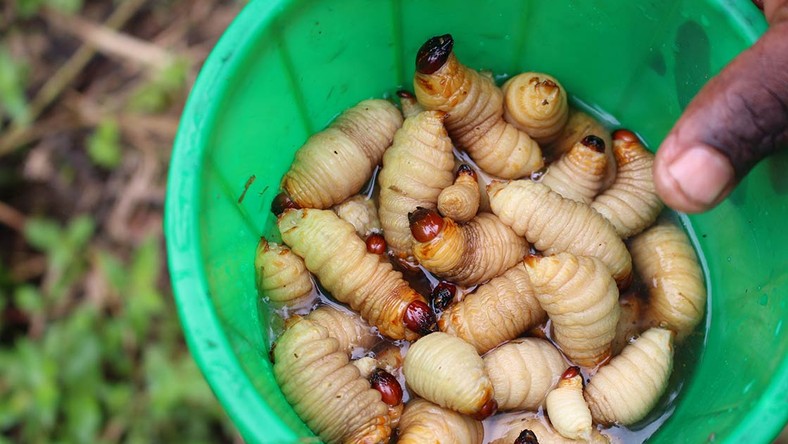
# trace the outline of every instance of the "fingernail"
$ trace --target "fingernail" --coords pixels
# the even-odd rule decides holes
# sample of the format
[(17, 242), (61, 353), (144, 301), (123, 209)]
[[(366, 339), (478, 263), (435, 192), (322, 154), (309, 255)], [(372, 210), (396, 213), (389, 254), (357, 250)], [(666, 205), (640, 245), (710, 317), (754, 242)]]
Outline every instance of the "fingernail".
[(734, 172), (730, 162), (725, 155), (711, 148), (703, 146), (699, 146), (687, 150), (669, 164), (667, 170), (676, 182), (681, 190), (688, 199), (698, 204), (706, 206), (713, 205), (734, 177)]

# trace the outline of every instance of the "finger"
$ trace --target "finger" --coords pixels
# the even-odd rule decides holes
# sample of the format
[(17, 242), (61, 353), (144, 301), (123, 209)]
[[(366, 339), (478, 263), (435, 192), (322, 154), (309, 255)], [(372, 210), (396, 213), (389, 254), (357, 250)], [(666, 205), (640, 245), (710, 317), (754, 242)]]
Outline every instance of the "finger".
[(773, 25), (756, 44), (741, 54), (717, 76), (708, 82), (687, 108), (658, 150), (654, 166), (655, 185), (660, 196), (668, 206), (683, 212), (700, 212), (712, 208), (727, 196), (736, 184), (757, 162), (780, 146), (788, 145), (788, 20)]

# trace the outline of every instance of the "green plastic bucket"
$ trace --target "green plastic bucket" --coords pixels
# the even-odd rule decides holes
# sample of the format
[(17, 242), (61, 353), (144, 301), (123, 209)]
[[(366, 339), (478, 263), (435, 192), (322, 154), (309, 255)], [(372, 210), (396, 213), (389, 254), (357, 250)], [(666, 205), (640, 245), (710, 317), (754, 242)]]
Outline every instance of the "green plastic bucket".
[[(297, 147), (312, 133), (325, 127), (337, 113), (365, 98), (389, 95), (402, 85), (410, 88), (417, 48), (430, 36), (452, 32), (458, 57), (470, 66), (506, 75), (532, 69), (554, 74), (583, 105), (615, 124), (637, 130), (651, 147), (656, 147), (699, 87), (766, 29), (762, 15), (746, 0), (534, 1), (275, 1), (252, 1), (229, 28), (205, 64), (185, 109), (172, 158), (166, 206), (166, 237), (172, 283), (189, 347), (224, 408), (249, 442), (292, 442), (312, 435), (288, 405), (273, 378), (268, 358), (267, 317), (261, 314), (254, 284), (253, 256), (260, 235), (275, 232), (269, 205)], [(788, 243), (784, 222), (788, 217), (788, 158), (784, 153), (760, 164), (732, 195), (713, 212), (688, 218), (698, 246), (703, 252), (711, 298), (707, 320), (708, 333), (693, 368), (676, 369), (691, 374), (675, 402), (675, 412), (650, 440), (656, 443), (689, 442), (769, 443), (788, 419), (788, 342), (784, 322), (788, 317)]]

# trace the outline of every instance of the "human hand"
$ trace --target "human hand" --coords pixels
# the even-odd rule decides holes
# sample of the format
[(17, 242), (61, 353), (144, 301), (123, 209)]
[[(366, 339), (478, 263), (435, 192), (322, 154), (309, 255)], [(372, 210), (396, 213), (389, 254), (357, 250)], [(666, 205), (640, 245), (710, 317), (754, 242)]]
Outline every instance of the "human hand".
[(694, 213), (709, 210), (723, 200), (758, 161), (780, 147), (788, 145), (788, 0), (764, 0), (762, 6), (770, 28), (752, 47), (738, 56), (719, 74), (708, 82), (691, 102), (657, 151), (654, 167), (654, 178), (657, 192), (667, 205), (679, 211)]

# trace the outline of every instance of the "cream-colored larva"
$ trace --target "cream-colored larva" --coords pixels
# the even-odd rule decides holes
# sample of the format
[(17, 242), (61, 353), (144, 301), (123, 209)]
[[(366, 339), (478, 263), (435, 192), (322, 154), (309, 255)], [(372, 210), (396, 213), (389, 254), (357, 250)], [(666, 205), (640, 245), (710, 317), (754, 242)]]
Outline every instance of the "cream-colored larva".
[(528, 252), (528, 243), (492, 214), (482, 212), (465, 224), (458, 224), (449, 218), (442, 218), (437, 212), (420, 208), (409, 216), (412, 232), (416, 241), (413, 248), (414, 257), (427, 270), (441, 278), (457, 284), (467, 286), (479, 284), (499, 275), (516, 264)]
[(570, 150), (549, 166), (542, 179), (542, 183), (565, 198), (584, 203), (590, 204), (603, 187), (607, 162), (605, 152), (604, 141), (596, 136), (592, 135), (586, 137), (579, 142)]
[(316, 208), (325, 209), (337, 204), (357, 193), (370, 178), (375, 167), (379, 164), (385, 150), (390, 146), (396, 131), (402, 124), (402, 117), (398, 109), (387, 100), (366, 100), (345, 111), (326, 129), (311, 136), (307, 141), (296, 153), (294, 161), (282, 180), (281, 187), (297, 205), (303, 208)]
[(410, 346), (404, 360), (403, 371), (409, 386), (417, 395), (438, 405), (467, 415), (482, 419), (494, 413), (497, 408), (492, 384), (485, 371), (484, 362), (473, 347), (460, 339), (442, 332), (435, 332), (421, 338)]
[(605, 179), (603, 181), (602, 189), (607, 189), (613, 182), (616, 176), (616, 163), (612, 148), (613, 149), (611, 133), (599, 122), (588, 114), (570, 106), (569, 115), (567, 122), (557, 139), (550, 144), (544, 146), (544, 152), (552, 159), (557, 159), (572, 148), (576, 144), (589, 135), (595, 135), (601, 138), (605, 143), (605, 153), (607, 158)]
[(525, 258), (524, 262), (537, 298), (552, 322), (553, 339), (569, 359), (576, 364), (586, 367), (593, 367), (609, 358), (611, 354), (611, 346), (620, 314), (618, 299), (619, 293), (607, 267), (595, 257), (577, 256), (564, 252), (551, 256), (543, 257), (531, 255)]
[(460, 149), (467, 151), (480, 168), (490, 174), (507, 179), (524, 177), (544, 166), (540, 146), (525, 133), (503, 120), (503, 94), (490, 77), (484, 76), (460, 63), (452, 52), (453, 40), (449, 34), (429, 39), (421, 48), (417, 56), (417, 67), (414, 79), (414, 90), (419, 103), (427, 109), (439, 110), (450, 113), (444, 123), (454, 141)]
[(324, 327), (328, 330), (329, 336), (338, 340), (341, 350), (350, 354), (355, 348), (368, 349), (381, 340), (380, 337), (374, 333), (369, 325), (357, 314), (340, 310), (329, 306), (321, 306), (309, 313), (305, 318)]
[(416, 339), (420, 331), (427, 330), (432, 321), (424, 317), (424, 325), (406, 327), (406, 313), (415, 308), (428, 310), (425, 299), (410, 287), (399, 272), (395, 271), (389, 261), (381, 261), (378, 255), (368, 253), (364, 242), (356, 234), (352, 225), (339, 218), (333, 211), (310, 209), (288, 209), (278, 218), (278, 226), (283, 240), (295, 253), (304, 258), (307, 269), (313, 273), (324, 287), (339, 301), (347, 304), (363, 318), (383, 334), (393, 339)]
[(400, 99), (402, 114), (405, 119), (416, 115), (426, 110), (418, 103), (416, 98), (413, 94), (408, 91), (401, 90), (397, 92), (397, 95)]
[(548, 255), (564, 251), (577, 255), (597, 257), (608, 267), (619, 286), (624, 287), (630, 282), (632, 265), (630, 255), (626, 247), (609, 222), (587, 205), (563, 198), (543, 184), (526, 180), (506, 182), (493, 182), (488, 186), (491, 208), (503, 223), (513, 228), (514, 232), (524, 237), (539, 250)]
[(356, 195), (333, 207), (333, 211), (342, 219), (353, 225), (357, 233), (362, 239), (366, 239), (370, 234), (381, 232), (381, 226), (374, 200), (362, 195)]
[(274, 243), (269, 243), (265, 238), (261, 238), (256, 250), (255, 262), (256, 280), (258, 289), (263, 297), (267, 299), (274, 308), (286, 307), (293, 308), (308, 307), (316, 300), (317, 294), (313, 289), (313, 283), (310, 275), (302, 259), (285, 246)]
[(651, 328), (642, 334), (595, 374), (586, 388), (585, 396), (595, 421), (602, 424), (614, 424), (631, 425), (644, 418), (654, 407), (666, 388), (673, 364), (673, 333), (669, 330), (658, 328)]
[(399, 425), (399, 431), (398, 444), (482, 444), (484, 436), (484, 430), (481, 422), (469, 417), (439, 406), (423, 399), (414, 399), (407, 403)]
[(626, 294), (619, 297), (620, 316), (618, 324), (616, 328), (616, 334), (612, 344), (612, 356), (618, 355), (629, 342), (643, 332), (644, 303), (638, 295), (634, 294)]
[(483, 356), (485, 367), (493, 386), (499, 410), (528, 410), (535, 411), (542, 406), (548, 393), (553, 389), (563, 373), (568, 367), (561, 354), (549, 341), (538, 338), (523, 338), (511, 341), (494, 349)]
[(549, 392), (545, 401), (546, 411), (552, 425), (558, 433), (568, 439), (581, 440), (589, 440), (593, 429), (592, 418), (589, 408), (583, 396), (583, 377), (578, 367), (570, 367), (561, 377), (556, 388)]
[(438, 198), (437, 208), (442, 215), (450, 218), (457, 222), (466, 222), (472, 219), (477, 213), (480, 205), (481, 194), (476, 172), (468, 164), (462, 164), (458, 170), (454, 184), (442, 190)]
[(615, 180), (611, 186), (594, 200), (591, 207), (608, 219), (622, 238), (627, 238), (640, 232), (654, 222), (664, 206), (655, 189), (652, 170), (654, 155), (647, 150), (640, 142), (636, 135), (627, 130), (618, 130), (613, 135), (614, 152), (618, 166), (618, 172)]
[(481, 355), (504, 342), (518, 337), (530, 329), (546, 321), (547, 316), (537, 300), (523, 263), (520, 262), (499, 276), (485, 283), (443, 312), (438, 322), (439, 328), (443, 331), (458, 337), (473, 345)]
[(505, 427), (506, 431), (502, 436), (492, 440), (490, 444), (578, 444), (582, 443), (589, 444), (607, 444), (611, 442), (609, 438), (593, 428), (589, 440), (576, 440), (568, 439), (562, 436), (547, 423), (545, 419), (537, 417), (537, 413), (522, 413), (508, 418), (501, 423), (500, 427)]
[(409, 259), (414, 241), (409, 228), (408, 213), (415, 211), (419, 207), (436, 209), (440, 191), (451, 185), (454, 179), (453, 171), (454, 161), (452, 144), (442, 123), (446, 113), (438, 111), (427, 111), (408, 118), (395, 135), (393, 145), (383, 156), (383, 166), (377, 179), (380, 187), (379, 206), (379, 216), (386, 242), (394, 254), (401, 258)]
[(513, 77), (503, 84), (502, 89), (504, 96), (504, 119), (533, 138), (540, 145), (550, 143), (559, 136), (567, 121), (569, 109), (566, 92), (558, 80), (548, 74), (533, 72), (526, 72)]
[(303, 319), (291, 325), (277, 341), (273, 352), (274, 358), (273, 373), (284, 396), (302, 420), (323, 440), (328, 443), (362, 442), (369, 443), (387, 442), (391, 433), (391, 428), (387, 405), (381, 401), (381, 396), (349, 361), (347, 353), (339, 349), (339, 342), (330, 336), (325, 328), (307, 319)]
[(703, 317), (706, 303), (706, 292), (702, 273), (697, 256), (685, 232), (678, 226), (664, 219), (631, 240), (630, 249), (636, 269), (649, 289), (649, 301), (646, 313), (646, 322), (653, 326), (665, 325), (676, 332), (678, 341), (683, 340), (697, 325)]

